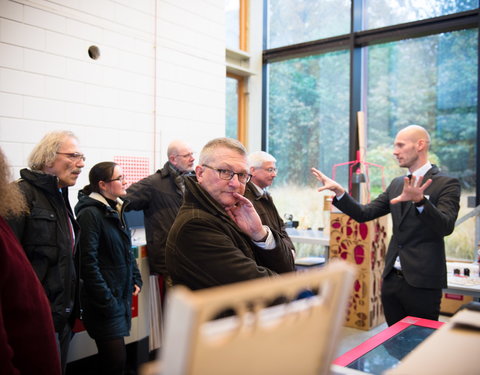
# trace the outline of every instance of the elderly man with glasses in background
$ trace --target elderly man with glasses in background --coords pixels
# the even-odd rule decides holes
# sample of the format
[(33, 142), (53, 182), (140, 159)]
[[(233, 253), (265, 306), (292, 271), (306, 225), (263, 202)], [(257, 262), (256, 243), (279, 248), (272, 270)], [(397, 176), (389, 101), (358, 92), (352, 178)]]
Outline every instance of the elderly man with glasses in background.
[(277, 175), (276, 160), (271, 154), (263, 151), (257, 151), (249, 154), (248, 159), (251, 177), (251, 181), (247, 183), (244, 196), (252, 202), (261, 219), (262, 224), (266, 225), (272, 230), (276, 231), (294, 255), (295, 249), (293, 244), (285, 229), (284, 223), (279, 215), (268, 189)]
[(73, 215), (68, 198), (68, 187), (75, 185), (85, 163), (85, 157), (80, 151), (77, 137), (69, 131), (55, 131), (47, 134), (32, 150), (28, 162), (30, 169), (23, 168), (20, 172), (21, 178), (17, 182), (28, 206), (28, 212), (10, 219), (9, 223), (24, 249), (46, 293), (51, 308), (63, 373), (65, 373), (66, 363), (72, 328), (78, 309), (78, 267), (76, 247), (79, 233), (79, 227)]
[(185, 200), (170, 231), (167, 242), (166, 263), (174, 284), (182, 284), (194, 290), (232, 283), (294, 271), (294, 265), (292, 253), (278, 233), (262, 223), (251, 202), (244, 196), (245, 186), (252, 176), (248, 173), (247, 153), (243, 145), (234, 139), (226, 138), (216, 138), (205, 145), (201, 152), (199, 163), (196, 167), (196, 179), (192, 177), (187, 178)]

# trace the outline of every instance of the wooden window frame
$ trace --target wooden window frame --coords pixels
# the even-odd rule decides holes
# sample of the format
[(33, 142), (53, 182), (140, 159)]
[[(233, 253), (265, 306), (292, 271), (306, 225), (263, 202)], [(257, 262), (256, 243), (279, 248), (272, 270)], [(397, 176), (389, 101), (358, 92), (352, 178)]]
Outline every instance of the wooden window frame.
[(243, 144), (245, 144), (247, 136), (246, 131), (246, 78), (242, 76), (230, 73), (227, 73), (227, 77), (237, 80), (237, 102), (238, 113), (237, 122), (237, 136), (239, 141)]

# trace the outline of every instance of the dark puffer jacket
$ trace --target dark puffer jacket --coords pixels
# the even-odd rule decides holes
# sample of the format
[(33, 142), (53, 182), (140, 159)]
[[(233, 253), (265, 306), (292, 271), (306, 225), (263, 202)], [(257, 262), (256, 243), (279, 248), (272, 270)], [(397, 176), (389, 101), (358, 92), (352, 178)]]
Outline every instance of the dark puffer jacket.
[(75, 208), (77, 219), (82, 229), (82, 233), (80, 237), (80, 247), (82, 251), (82, 264), (81, 268), (83, 284), (82, 294), (83, 320), (88, 333), (93, 339), (110, 339), (128, 336), (131, 325), (131, 307), (134, 285), (142, 287), (142, 280), (131, 247), (130, 233), (123, 220), (123, 208), (118, 212), (111, 207), (103, 196), (97, 193), (93, 193), (88, 196), (79, 191), (79, 201)]
[(9, 220), (8, 221), (13, 230), (23, 247), (44, 289), (49, 300), (56, 332), (60, 332), (69, 320), (71, 324), (77, 314), (73, 314), (75, 298), (78, 287), (77, 270), (78, 264), (75, 260), (73, 241), (68, 221), (69, 219), (71, 223), (78, 243), (79, 227), (74, 218), (68, 199), (68, 188), (58, 189), (58, 177), (51, 175), (22, 168), (20, 172), (21, 179), (17, 182), (26, 199), (30, 210), (29, 214)]

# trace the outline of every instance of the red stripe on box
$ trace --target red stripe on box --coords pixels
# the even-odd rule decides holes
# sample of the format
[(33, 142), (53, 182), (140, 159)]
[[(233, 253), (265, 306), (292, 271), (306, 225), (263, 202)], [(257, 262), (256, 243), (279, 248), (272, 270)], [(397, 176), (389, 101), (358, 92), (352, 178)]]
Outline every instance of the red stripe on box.
[(445, 295), (444, 295), (446, 299), (449, 299), (461, 301), (465, 298), (463, 297), (465, 296), (457, 294), (445, 293)]

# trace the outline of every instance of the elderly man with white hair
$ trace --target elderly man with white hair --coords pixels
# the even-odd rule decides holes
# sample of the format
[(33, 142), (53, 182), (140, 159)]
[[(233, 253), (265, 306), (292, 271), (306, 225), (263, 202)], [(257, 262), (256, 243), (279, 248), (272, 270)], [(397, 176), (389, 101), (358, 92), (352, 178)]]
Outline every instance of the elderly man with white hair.
[(285, 229), (284, 223), (279, 214), (268, 189), (272, 184), (277, 175), (276, 160), (271, 154), (263, 151), (257, 151), (249, 154), (248, 158), (250, 174), (252, 175), (251, 180), (247, 183), (245, 191), (245, 197), (251, 201), (260, 217), (263, 224), (268, 226), (279, 234), (286, 246), (295, 254), (295, 248)]

